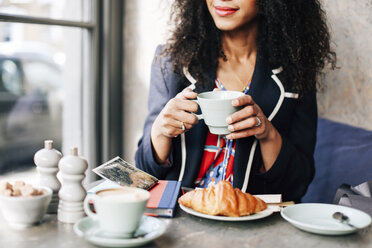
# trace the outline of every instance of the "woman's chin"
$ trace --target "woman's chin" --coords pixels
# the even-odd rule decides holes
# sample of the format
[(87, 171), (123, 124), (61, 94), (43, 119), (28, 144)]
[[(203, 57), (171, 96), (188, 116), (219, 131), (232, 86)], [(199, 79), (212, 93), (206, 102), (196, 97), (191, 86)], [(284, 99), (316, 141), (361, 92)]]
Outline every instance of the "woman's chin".
[(219, 30), (224, 31), (233, 31), (237, 29), (239, 27), (232, 21), (218, 21), (214, 23)]

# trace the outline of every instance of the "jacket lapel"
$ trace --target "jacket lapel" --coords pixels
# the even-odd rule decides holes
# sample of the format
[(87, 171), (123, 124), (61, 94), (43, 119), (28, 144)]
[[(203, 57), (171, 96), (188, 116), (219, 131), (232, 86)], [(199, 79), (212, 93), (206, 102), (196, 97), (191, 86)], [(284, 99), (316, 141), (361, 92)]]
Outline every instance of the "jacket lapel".
[[(276, 84), (271, 77), (272, 73), (270, 69), (264, 59), (258, 56), (257, 59), (253, 76), (251, 84), (248, 93), (262, 110), (266, 117), (268, 117), (274, 109), (278, 100), (280, 95), (280, 91)], [(234, 187), (238, 187), (241, 188), (244, 182), (247, 166), (252, 145), (254, 141), (254, 136), (236, 140), (236, 145), (233, 171), (234, 175), (234, 179), (233, 181)], [(258, 167), (251, 167), (251, 171), (250, 175), (257, 173)], [(259, 152), (259, 149), (256, 149), (255, 153)], [(253, 165), (258, 164), (253, 161)]]
[(271, 77), (272, 72), (268, 65), (264, 59), (258, 57), (255, 68), (250, 89), (249, 88), (248, 94), (252, 96), (253, 99), (256, 103), (262, 110), (266, 117), (268, 117), (274, 109), (280, 96), (280, 90), (279, 88)]

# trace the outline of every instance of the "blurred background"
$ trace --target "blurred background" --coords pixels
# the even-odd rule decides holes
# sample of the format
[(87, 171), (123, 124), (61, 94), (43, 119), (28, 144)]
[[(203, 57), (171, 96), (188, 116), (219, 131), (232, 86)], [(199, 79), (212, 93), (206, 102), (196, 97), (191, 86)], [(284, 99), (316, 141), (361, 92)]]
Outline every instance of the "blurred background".
[[(28, 177), (27, 172), (34, 170), (33, 156), (35, 152), (43, 147), (43, 140), (53, 139), (55, 148), (67, 154), (72, 146), (78, 147), (81, 155), (88, 159), (90, 169), (116, 156), (120, 156), (134, 165), (134, 155), (147, 112), (147, 102), (151, 62), (157, 45), (165, 42), (172, 27), (168, 24), (171, 0), (0, 0), (0, 179), (21, 176)], [(327, 15), (332, 37), (332, 44), (338, 56), (337, 69), (333, 71), (325, 71), (325, 75), (321, 78), (325, 86), (318, 95), (319, 116), (365, 129), (372, 130), (372, 47), (370, 40), (372, 36), (372, 4), (370, 0), (349, 1), (345, 0), (332, 1), (322, 0), (323, 7)], [(87, 176), (88, 180), (93, 180), (94, 176), (88, 172)]]

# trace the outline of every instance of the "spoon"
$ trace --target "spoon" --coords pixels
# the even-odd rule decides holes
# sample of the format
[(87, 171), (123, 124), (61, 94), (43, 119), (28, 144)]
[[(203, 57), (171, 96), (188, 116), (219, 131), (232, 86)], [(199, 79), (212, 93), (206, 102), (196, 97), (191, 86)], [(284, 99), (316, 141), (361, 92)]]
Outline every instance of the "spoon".
[(355, 225), (349, 223), (350, 220), (348, 216), (340, 212), (336, 212), (331, 216), (335, 219), (338, 220), (342, 223), (347, 225), (353, 228), (359, 229), (357, 228), (359, 227), (353, 226)]

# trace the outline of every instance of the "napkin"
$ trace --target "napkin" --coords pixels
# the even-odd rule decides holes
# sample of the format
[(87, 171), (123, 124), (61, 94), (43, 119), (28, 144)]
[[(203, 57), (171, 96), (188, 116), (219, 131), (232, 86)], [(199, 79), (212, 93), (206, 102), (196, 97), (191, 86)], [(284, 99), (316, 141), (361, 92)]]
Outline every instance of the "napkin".
[(367, 213), (372, 217), (372, 180), (363, 183), (357, 186), (353, 187), (347, 184), (342, 184), (338, 189), (335, 195), (333, 202), (335, 204), (351, 207), (361, 210)]

